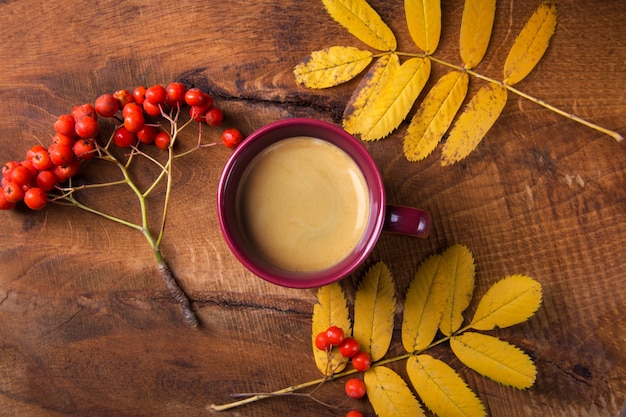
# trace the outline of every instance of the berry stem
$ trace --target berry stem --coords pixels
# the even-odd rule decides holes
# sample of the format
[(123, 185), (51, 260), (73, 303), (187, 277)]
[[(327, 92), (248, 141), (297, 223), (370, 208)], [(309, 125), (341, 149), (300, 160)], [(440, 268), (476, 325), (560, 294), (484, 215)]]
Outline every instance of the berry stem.
[[(358, 373), (358, 370), (352, 368), (326, 377), (295, 385), (288, 387), (269, 393), (248, 394), (252, 396), (247, 398), (233, 402), (219, 405), (213, 404), (208, 405), (206, 409), (220, 412), (248, 404), (274, 396), (283, 395), (297, 391), (309, 387), (322, 384), (322, 383)], [(453, 335), (444, 337), (431, 343), (428, 347), (418, 351), (407, 353), (386, 359), (382, 359), (371, 364), (371, 368), (377, 367), (407, 359), (414, 355), (418, 355), (434, 347), (451, 339), (452, 336), (457, 335), (471, 328), (471, 324), (457, 331)], [(238, 396), (247, 394), (236, 394)]]
[[(126, 226), (141, 232), (151, 248), (155, 256), (160, 274), (171, 295), (181, 307), (183, 316), (188, 325), (195, 328), (199, 326), (199, 320), (192, 308), (190, 299), (181, 286), (169, 267), (162, 254), (160, 248), (163, 238), (172, 188), (172, 162), (174, 157), (173, 145), (177, 136), (181, 129), (189, 125), (189, 121), (179, 127), (177, 123), (178, 112), (173, 118), (169, 116), (165, 117), (170, 122), (170, 132), (172, 140), (168, 149), (168, 161), (163, 165), (153, 158), (137, 149), (132, 151), (125, 162), (120, 161), (109, 151), (108, 147), (113, 141), (109, 140), (106, 146), (98, 148), (98, 159), (115, 164), (118, 168), (123, 178), (119, 180), (98, 184), (92, 184), (76, 187), (72, 186), (71, 179), (68, 187), (60, 189), (65, 193), (56, 198), (56, 202), (67, 202), (79, 208), (107, 219)], [(77, 200), (74, 195), (75, 191), (92, 188), (120, 185), (126, 184), (135, 195), (140, 206), (141, 220), (140, 225), (86, 205)], [(135, 155), (140, 155), (145, 157), (151, 162), (160, 167), (161, 171), (146, 191), (142, 192), (134, 182), (128, 170), (130, 162)], [(162, 210), (159, 232), (156, 239), (150, 230), (146, 198), (163, 178), (166, 178), (166, 190)]]
[(154, 252), (159, 267), (159, 271), (163, 279), (173, 298), (178, 302), (181, 307), (183, 315), (189, 326), (195, 328), (199, 327), (199, 319), (191, 307), (191, 303), (189, 297), (182, 288), (163, 257), (159, 249), (155, 249)]

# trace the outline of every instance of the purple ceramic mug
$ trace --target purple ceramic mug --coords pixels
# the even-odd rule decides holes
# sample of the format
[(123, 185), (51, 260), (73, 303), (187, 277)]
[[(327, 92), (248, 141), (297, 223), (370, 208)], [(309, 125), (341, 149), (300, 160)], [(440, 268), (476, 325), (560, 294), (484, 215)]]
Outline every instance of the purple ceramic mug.
[[(431, 226), (431, 219), (429, 213), (421, 209), (389, 205), (386, 204), (384, 187), (380, 172), (369, 153), (359, 141), (342, 129), (332, 124), (317, 120), (302, 118), (293, 118), (275, 122), (265, 126), (249, 135), (236, 149), (226, 164), (219, 182), (217, 198), (217, 212), (222, 233), (229, 247), (238, 260), (253, 273), (266, 281), (282, 286), (296, 288), (312, 288), (322, 286), (342, 279), (354, 271), (367, 257), (374, 247), (382, 231), (404, 234), (423, 238), (428, 236)], [(273, 264), (261, 255), (249, 237), (240, 215), (238, 195), (242, 182), (246, 176), (246, 169), (261, 152), (281, 140), (301, 136), (317, 138), (337, 146), (352, 158), (363, 175), (369, 195), (369, 216), (366, 221), (364, 233), (352, 251), (335, 264), (319, 270), (303, 272), (284, 269)]]

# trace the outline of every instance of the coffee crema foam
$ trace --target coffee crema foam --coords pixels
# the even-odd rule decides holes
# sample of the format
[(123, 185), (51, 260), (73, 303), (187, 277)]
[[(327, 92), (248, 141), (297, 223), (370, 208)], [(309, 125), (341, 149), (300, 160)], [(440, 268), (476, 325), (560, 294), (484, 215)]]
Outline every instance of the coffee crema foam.
[(238, 216), (244, 227), (250, 242), (260, 256), (272, 264), (285, 270), (303, 272), (311, 272), (328, 268), (338, 263), (354, 250), (363, 235), (368, 221), (370, 204), (368, 188), (363, 174), (352, 158), (339, 147), (320, 139), (302, 136), (285, 139), (275, 143), (254, 158), (244, 173), (237, 195)]

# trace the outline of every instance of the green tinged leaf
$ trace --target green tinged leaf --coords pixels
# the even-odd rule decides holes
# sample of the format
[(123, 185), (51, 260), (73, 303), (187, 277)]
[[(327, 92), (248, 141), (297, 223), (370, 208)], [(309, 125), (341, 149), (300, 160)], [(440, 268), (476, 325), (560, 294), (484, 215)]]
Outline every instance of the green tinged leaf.
[(370, 70), (366, 73), (353, 93), (344, 111), (343, 118), (343, 128), (348, 132), (352, 134), (357, 134), (361, 132), (363, 110), (367, 107), (371, 99), (375, 99), (380, 93), (381, 90), (389, 81), (393, 77), (400, 66), (399, 57), (393, 53), (382, 56), (371, 66)]
[(381, 417), (420, 417), (425, 415), (419, 403), (405, 382), (399, 375), (389, 368), (381, 366), (377, 366), (369, 369), (364, 374), (364, 380), (366, 387), (367, 396), (376, 414)]
[(324, 331), (329, 327), (334, 325), (343, 329), (347, 334), (351, 334), (352, 327), (349, 316), (349, 312), (345, 295), (339, 283), (334, 283), (319, 288), (317, 292), (317, 302), (314, 306), (312, 318), (312, 336), (311, 341), (316, 365), (321, 372), (325, 375), (330, 375), (343, 369), (347, 363), (336, 349), (332, 351), (329, 356), (325, 351), (318, 350), (315, 345), (315, 339), (318, 333)]
[(425, 260), (419, 268), (410, 284), (405, 297), (402, 330), (402, 341), (404, 348), (407, 352), (418, 352), (428, 347), (435, 337), (449, 294), (448, 286), (451, 273), (449, 264), (444, 261), (440, 255), (433, 255)]
[(488, 47), (495, 18), (496, 4), (496, 0), (465, 0), (460, 33), (460, 55), (467, 69), (471, 69), (478, 65), (483, 58)]
[(455, 354), (465, 365), (479, 373), (501, 384), (521, 389), (526, 389), (533, 385), (536, 378), (537, 371), (530, 357), (517, 347), (495, 337), (472, 332), (466, 332), (461, 335), (452, 337), (450, 341), (451, 348)]
[(354, 78), (366, 68), (372, 60), (373, 56), (371, 52), (357, 49), (358, 48), (343, 46), (334, 46), (325, 49), (313, 52), (294, 68), (294, 73), (297, 83), (313, 89), (320, 89), (332, 87), (350, 80)]
[(426, 406), (439, 416), (452, 417), (482, 417), (487, 415), (481, 402), (456, 372), (447, 364), (428, 355), (410, 356), (407, 362), (407, 372), (411, 383)]
[(441, 255), (451, 267), (452, 275), (450, 279), (450, 294), (443, 313), (440, 325), (440, 330), (444, 335), (449, 336), (459, 329), (463, 322), (463, 313), (467, 308), (471, 302), (475, 281), (475, 266), (473, 256), (469, 249), (465, 246), (459, 244), (451, 246)]
[(440, 78), (436, 84), (430, 91), (419, 107), (408, 128), (404, 139), (403, 150), (406, 158), (410, 161), (424, 160), (436, 147), (450, 126), (466, 96), (468, 88), (469, 78), (466, 72), (453, 71)]
[(361, 345), (361, 350), (368, 352), (373, 362), (382, 358), (386, 353), (391, 342), (396, 303), (394, 282), (390, 271), (384, 263), (379, 262), (368, 271), (356, 292), (354, 310), (354, 326), (353, 335)]
[(432, 55), (435, 51), (439, 43), (441, 32), (441, 11), (440, 0), (404, 0), (407, 25), (411, 36), (416, 45), (428, 55)]
[(495, 83), (489, 83), (478, 91), (456, 121), (449, 135), (442, 152), (442, 166), (450, 165), (460, 161), (469, 155), (478, 145), (499, 117), (506, 104), (508, 95), (505, 87)]
[(545, 0), (541, 6), (534, 13), (516, 39), (507, 57), (504, 67), (504, 82), (509, 85), (513, 85), (519, 82), (529, 74), (543, 56), (549, 45), (550, 40), (555, 31), (557, 22), (557, 12), (555, 4), (552, 0)]
[(429, 59), (421, 58), (412, 58), (403, 63), (395, 74), (382, 88), (378, 96), (368, 102), (367, 106), (363, 111), (362, 119), (363, 123), (361, 130), (361, 140), (372, 141), (385, 137), (398, 127), (407, 115), (423, 88), (430, 75), (431, 64)]
[(395, 36), (391, 30), (383, 21), (375, 10), (364, 0), (321, 0), (331, 17), (350, 32), (355, 37), (372, 48), (382, 51), (392, 51), (396, 49), (397, 45)]
[(541, 305), (542, 297), (542, 289), (540, 283), (527, 276), (516, 274), (507, 277), (494, 284), (485, 294), (479, 302), (470, 325), (473, 329), (482, 330), (490, 330), (496, 327), (502, 328), (511, 326), (525, 321), (535, 313)]

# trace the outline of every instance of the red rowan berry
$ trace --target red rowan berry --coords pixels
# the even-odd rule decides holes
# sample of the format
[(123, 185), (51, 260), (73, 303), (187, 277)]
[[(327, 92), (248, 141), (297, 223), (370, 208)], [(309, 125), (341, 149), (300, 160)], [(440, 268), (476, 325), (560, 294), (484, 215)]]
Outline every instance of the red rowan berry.
[(142, 129), (145, 124), (145, 118), (143, 112), (138, 112), (132, 111), (128, 115), (124, 117), (124, 127), (130, 132), (135, 133)]
[(95, 154), (95, 147), (96, 149), (95, 143), (93, 139), (80, 139), (74, 143), (73, 147), (73, 151), (76, 157), (84, 160), (91, 159)]
[(345, 338), (343, 329), (340, 328), (336, 326), (330, 326), (326, 331), (326, 333), (329, 343), (334, 346), (338, 346), (343, 342), (344, 338)]
[(119, 107), (122, 108), (127, 104), (133, 101), (133, 97), (132, 93), (125, 89), (121, 89), (113, 93), (113, 97), (117, 99), (119, 103)]
[(222, 122), (224, 118), (222, 110), (216, 107), (214, 107), (207, 111), (205, 116), (206, 122), (209, 125), (214, 127), (219, 126)]
[(2, 175), (4, 179), (9, 180), (10, 180), (12, 172), (17, 166), (21, 165), (20, 162), (16, 161), (7, 161), (2, 167)]
[(17, 184), (13, 182), (9, 182), (3, 186), (3, 191), (4, 197), (8, 202), (13, 203), (17, 203), (23, 199), (25, 193), (21, 185)]
[(157, 84), (150, 87), (146, 90), (145, 95), (145, 100), (155, 105), (165, 103), (167, 93), (165, 89), (162, 85)]
[(43, 148), (34, 152), (31, 158), (31, 162), (33, 166), (37, 169), (41, 171), (47, 170), (52, 168), (53, 164), (51, 160), (50, 156), (47, 150)]
[(185, 94), (185, 102), (190, 106), (201, 106), (206, 104), (207, 95), (198, 88), (193, 87), (187, 90)]
[(144, 125), (144, 127), (136, 133), (137, 137), (139, 141), (146, 144), (150, 144), (154, 142), (156, 134), (157, 134), (157, 129), (155, 126), (151, 125)]
[(35, 210), (39, 210), (45, 207), (47, 203), (47, 196), (45, 191), (40, 188), (34, 187), (36, 188), (31, 188), (26, 191), (24, 195), (24, 202), (30, 209)]
[(116, 146), (123, 148), (127, 148), (132, 146), (136, 140), (136, 134), (131, 132), (124, 126), (119, 126), (114, 133), (113, 139)]
[(225, 129), (222, 135), (222, 140), (225, 146), (232, 149), (236, 148), (243, 140), (243, 135), (237, 129), (233, 128)]
[(171, 139), (169, 134), (167, 132), (161, 131), (156, 134), (154, 142), (157, 148), (165, 150), (169, 147)]
[(339, 346), (339, 351), (342, 356), (347, 358), (351, 358), (357, 354), (360, 350), (360, 346), (359, 342), (355, 339), (351, 337), (346, 337), (343, 342)]
[(96, 112), (100, 115), (104, 117), (113, 117), (118, 111), (120, 107), (120, 101), (111, 94), (106, 93), (98, 97), (95, 102), (95, 106)]
[(49, 170), (41, 171), (37, 176), (35, 182), (37, 187), (42, 189), (47, 192), (53, 190), (57, 182), (57, 178), (53, 171)]
[(332, 346), (329, 341), (327, 335), (325, 331), (318, 333), (315, 339), (315, 345), (319, 350), (323, 350), (325, 351), (331, 348)]
[(18, 185), (22, 186), (26, 185), (33, 179), (35, 174), (28, 168), (21, 164), (16, 166), (11, 173), (10, 181)]
[(143, 104), (143, 108), (144, 112), (150, 116), (156, 117), (161, 115), (161, 109), (160, 104), (155, 104), (151, 102), (146, 99)]
[(62, 166), (66, 165), (70, 163), (74, 160), (74, 155), (72, 146), (64, 144), (53, 144), (49, 149), (50, 158), (54, 165), (58, 166)]
[(78, 121), (87, 116), (97, 120), (97, 113), (93, 105), (88, 103), (80, 105), (74, 107), (71, 114), (75, 121)]
[(75, 176), (79, 172), (80, 164), (76, 159), (67, 165), (59, 166), (54, 167), (52, 171), (56, 177), (58, 183), (62, 183)]
[(0, 210), (10, 210), (14, 208), (16, 204), (7, 200), (4, 195), (3, 189), (0, 189)]
[(356, 378), (352, 378), (347, 380), (345, 384), (345, 392), (349, 397), (358, 399), (364, 397), (366, 393), (366, 388), (364, 382), (360, 379)]
[(364, 417), (363, 413), (357, 410), (351, 410), (347, 412), (346, 417)]
[(139, 105), (143, 105), (145, 98), (146, 87), (144, 86), (138, 86), (133, 90), (132, 95), (133, 97), (135, 102)]
[(96, 137), (99, 131), (99, 127), (96, 119), (90, 116), (85, 116), (75, 122), (75, 130), (77, 135), (82, 138), (91, 138)]
[(66, 114), (59, 116), (57, 120), (54, 124), (54, 128), (57, 132), (61, 134), (70, 136), (75, 134), (75, 120), (73, 116), (69, 114)]
[(177, 105), (181, 106), (185, 103), (185, 99), (186, 87), (182, 83), (176, 82), (171, 82), (166, 88), (166, 103), (174, 108)]
[(353, 367), (358, 371), (363, 372), (370, 368), (371, 362), (370, 356), (367, 352), (361, 351), (354, 355), (351, 360)]
[(130, 114), (133, 113), (143, 113), (143, 109), (142, 104), (138, 104), (137, 102), (133, 102), (126, 104), (122, 109), (122, 117), (124, 118)]

